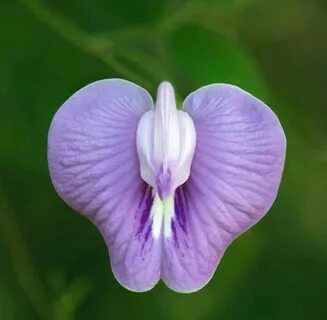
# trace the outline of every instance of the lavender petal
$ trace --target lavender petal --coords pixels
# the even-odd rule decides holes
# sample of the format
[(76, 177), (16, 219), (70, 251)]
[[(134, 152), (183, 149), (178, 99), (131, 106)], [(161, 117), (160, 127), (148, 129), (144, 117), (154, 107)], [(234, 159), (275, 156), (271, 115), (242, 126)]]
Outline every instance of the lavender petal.
[(264, 103), (237, 87), (224, 84), (213, 84), (199, 89), (188, 96), (184, 103), (184, 107), (194, 121), (197, 139), (195, 152), (188, 181), (177, 190), (175, 196), (175, 216), (172, 220), (174, 236), (164, 242), (162, 279), (172, 289), (181, 292), (193, 292), (203, 287), (211, 278), (229, 244), (242, 233), (252, 226), (265, 215), (275, 200), (281, 179), (285, 159), (286, 143), (285, 135), (277, 117)]
[(116, 79), (109, 79), (95, 82), (81, 89), (65, 102), (56, 114), (52, 122), (48, 138), (48, 154), (49, 168), (54, 187), (67, 204), (91, 220), (100, 231), (108, 247), (113, 273), (120, 283), (129, 289), (136, 291), (143, 291), (151, 289), (160, 278), (160, 246), (151, 234), (150, 210), (152, 203), (152, 194), (150, 189), (141, 179), (136, 147), (136, 131), (139, 120), (144, 113), (152, 108), (153, 104), (150, 96), (147, 91), (134, 84), (124, 80)]

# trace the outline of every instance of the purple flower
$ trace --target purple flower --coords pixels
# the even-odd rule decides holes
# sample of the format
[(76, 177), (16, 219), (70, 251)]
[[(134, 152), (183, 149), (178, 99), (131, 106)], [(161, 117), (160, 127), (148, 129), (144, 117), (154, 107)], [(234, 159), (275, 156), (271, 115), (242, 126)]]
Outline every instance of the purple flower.
[(264, 216), (271, 206), (276, 196), (280, 182), (285, 158), (286, 139), (278, 119), (268, 106), (240, 88), (225, 84), (214, 84), (203, 87), (190, 94), (184, 101), (183, 110), (177, 110), (173, 86), (165, 81), (159, 87), (155, 107), (150, 96), (146, 90), (128, 81), (119, 79), (109, 79), (95, 82), (80, 90), (65, 102), (55, 115), (49, 131), (48, 144), (49, 169), (55, 189), (67, 204), (91, 220), (100, 231), (108, 247), (113, 273), (122, 286), (134, 291), (144, 291), (152, 289), (160, 278), (172, 289), (179, 292), (192, 292), (200, 289), (209, 281), (226, 249), (232, 241)]

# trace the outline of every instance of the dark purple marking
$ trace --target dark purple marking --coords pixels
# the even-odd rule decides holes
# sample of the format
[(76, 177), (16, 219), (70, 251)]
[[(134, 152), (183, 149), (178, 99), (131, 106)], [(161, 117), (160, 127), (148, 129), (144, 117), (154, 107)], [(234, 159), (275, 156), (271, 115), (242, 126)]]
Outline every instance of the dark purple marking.
[(144, 201), (143, 204), (143, 211), (140, 220), (139, 229), (138, 227), (137, 235), (139, 235), (144, 232), (143, 231), (150, 215), (150, 213), (153, 201), (153, 196), (150, 188), (148, 188), (148, 194), (144, 204)]
[(151, 222), (148, 226), (146, 233), (145, 232), (144, 242), (147, 242), (151, 233), (152, 229), (152, 225)]
[(185, 233), (187, 233), (186, 226), (186, 214), (184, 205), (184, 201), (182, 197), (182, 189), (180, 189), (180, 192), (178, 194), (178, 200), (180, 208), (180, 214), (181, 226)]
[(141, 195), (139, 203), (138, 208), (140, 208), (142, 204), (144, 199), (147, 192), (148, 186), (145, 182), (142, 187)]
[(185, 186), (182, 190), (183, 192), (182, 193), (184, 197), (183, 197), (185, 201), (186, 207), (187, 212), (189, 209), (188, 194), (187, 185), (183, 185)]
[(185, 234), (187, 234), (187, 222), (185, 209), (184, 202), (185, 201), (182, 196), (182, 188), (180, 187), (176, 190), (174, 202), (176, 217), (178, 223)]
[(191, 248), (190, 247), (187, 241), (188, 240), (184, 240), (184, 244), (187, 249)]
[(151, 222), (148, 226), (146, 231), (145, 234), (143, 244), (142, 242), (141, 253), (142, 253), (146, 243), (147, 243), (148, 239), (149, 240), (152, 229), (152, 225)]
[(172, 228), (174, 242), (177, 248), (179, 248), (179, 244), (177, 234), (176, 226), (174, 220), (172, 220), (171, 223), (171, 230)]

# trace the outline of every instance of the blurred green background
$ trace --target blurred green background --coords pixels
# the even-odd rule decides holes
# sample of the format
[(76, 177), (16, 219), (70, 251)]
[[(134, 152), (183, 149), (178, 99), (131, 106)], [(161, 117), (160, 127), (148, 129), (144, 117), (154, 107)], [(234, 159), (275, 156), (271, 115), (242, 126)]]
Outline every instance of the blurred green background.
[[(0, 0), (0, 320), (55, 319), (155, 319), (159, 320), (202, 319), (327, 319), (326, 297), (327, 277), (327, 48), (327, 13), (325, 0), (150, 0), (146, 1), (124, 0)], [(108, 266), (108, 255), (103, 241), (93, 225), (69, 208), (56, 194), (49, 179), (46, 156), (47, 133), (51, 119), (58, 107), (76, 90), (95, 80), (115, 77), (125, 78), (145, 87), (153, 94), (159, 82), (166, 79), (174, 83), (180, 102), (186, 94), (203, 85), (215, 82), (226, 82), (238, 85), (265, 101), (278, 115), (288, 138), (287, 162), (278, 198), (266, 218), (239, 238), (227, 251), (212, 281), (202, 291), (189, 295), (176, 294), (161, 284), (148, 293), (136, 294), (123, 289), (115, 280)]]

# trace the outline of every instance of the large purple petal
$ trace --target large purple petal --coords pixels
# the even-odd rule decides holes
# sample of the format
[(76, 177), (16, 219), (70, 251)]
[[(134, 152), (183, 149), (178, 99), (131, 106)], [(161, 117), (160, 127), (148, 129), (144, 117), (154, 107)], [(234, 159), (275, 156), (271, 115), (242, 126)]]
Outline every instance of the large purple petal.
[(52, 122), (48, 139), (48, 153), (49, 169), (54, 186), (61, 197), (72, 207), (90, 219), (98, 227), (104, 238), (109, 250), (112, 269), (115, 276), (122, 285), (132, 290), (143, 291), (150, 289), (156, 284), (160, 277), (160, 246), (157, 240), (152, 238), (150, 212), (152, 201), (152, 193), (149, 187), (142, 181), (139, 171), (139, 163), (136, 150), (136, 131), (139, 120), (143, 113), (151, 109), (153, 105), (152, 100), (147, 91), (134, 84), (124, 80), (116, 79), (98, 81), (85, 87), (73, 95), (57, 112)]
[(174, 236), (170, 239), (164, 239), (163, 278), (166, 284), (176, 291), (189, 292), (198, 290), (210, 280), (225, 250), (234, 239), (264, 216), (271, 206), (276, 196), (280, 182), (285, 158), (286, 140), (281, 126), (276, 116), (264, 103), (237, 87), (223, 84), (214, 84), (199, 89), (188, 96), (183, 105), (195, 123), (197, 142), (189, 180), (175, 192), (175, 215), (171, 225)]

